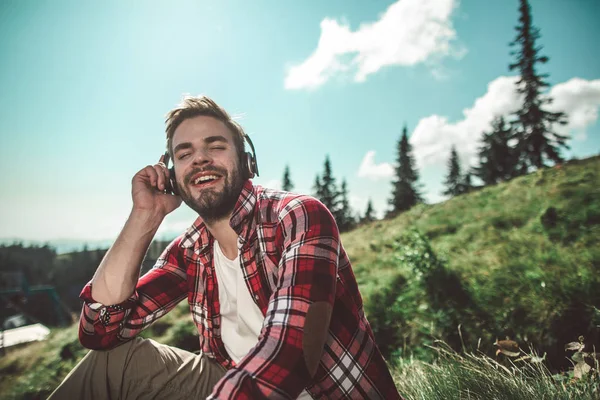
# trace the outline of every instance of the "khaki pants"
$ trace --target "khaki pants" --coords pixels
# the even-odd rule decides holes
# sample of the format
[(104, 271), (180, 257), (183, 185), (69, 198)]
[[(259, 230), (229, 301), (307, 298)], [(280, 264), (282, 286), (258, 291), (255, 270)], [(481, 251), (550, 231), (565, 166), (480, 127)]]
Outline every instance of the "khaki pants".
[(184, 350), (160, 344), (151, 339), (136, 338), (111, 350), (105, 351), (90, 351), (50, 396), (50, 400), (73, 399), (99, 400), (118, 399), (205, 399), (212, 391), (213, 387), (226, 372), (224, 368), (206, 356), (194, 354)]

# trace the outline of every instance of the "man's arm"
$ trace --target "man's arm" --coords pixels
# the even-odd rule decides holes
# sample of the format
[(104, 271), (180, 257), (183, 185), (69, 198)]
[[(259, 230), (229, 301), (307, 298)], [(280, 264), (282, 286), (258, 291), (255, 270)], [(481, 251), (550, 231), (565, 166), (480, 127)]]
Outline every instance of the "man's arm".
[(162, 221), (161, 217), (148, 212), (140, 211), (133, 209), (125, 225), (114, 244), (105, 255), (91, 281), (92, 290), (91, 294), (95, 301), (107, 305), (112, 305), (122, 303), (132, 295), (139, 278), (141, 264), (151, 242)]
[(87, 348), (99, 350), (110, 349), (134, 337), (154, 321), (167, 313), (187, 296), (187, 270), (182, 260), (182, 250), (179, 245), (182, 235), (171, 243), (160, 256), (152, 270), (140, 278), (130, 296), (122, 302), (103, 304), (93, 297), (93, 282), (91, 281), (85, 286), (80, 296), (84, 302), (80, 319), (79, 338), (82, 345)]
[(307, 196), (295, 200), (286, 207), (279, 224), (279, 236), (283, 238), (283, 249), (279, 267), (278, 283), (269, 303), (258, 344), (216, 384), (210, 399), (257, 399), (264, 398), (283, 399), (296, 398), (310, 382), (317, 368), (327, 336), (332, 308), (334, 303), (339, 251), (339, 233), (334, 219), (324, 205), (315, 199)]
[[(169, 174), (160, 157), (159, 163), (142, 169), (132, 178), (132, 192), (133, 206), (130, 216), (118, 237), (101, 262), (90, 283), (84, 287), (81, 296), (84, 302), (80, 323), (80, 340), (84, 346), (91, 348), (105, 348), (118, 344), (117, 337), (123, 338), (125, 320), (134, 308), (138, 308), (138, 294), (135, 290), (137, 285), (142, 261), (155, 234), (165, 216), (181, 204), (180, 198), (162, 192)], [(141, 305), (141, 312), (134, 312), (131, 318), (145, 318), (153, 312), (170, 307), (172, 300), (180, 297), (181, 274), (177, 266), (177, 260), (167, 260), (172, 251), (166, 251), (162, 262), (157, 262), (157, 271), (146, 276), (142, 285), (147, 293)], [(160, 287), (167, 292), (171, 292), (172, 299), (163, 299), (162, 304), (147, 296), (160, 291), (155, 288)], [(152, 305), (161, 304), (156, 310), (150, 310)], [(170, 275), (178, 277), (170, 280), (168, 271), (174, 271)], [(131, 338), (134, 330), (130, 329), (128, 337)], [(120, 328), (115, 332), (116, 327)]]
[(155, 234), (166, 215), (178, 207), (181, 203), (181, 198), (163, 193), (169, 173), (163, 162), (163, 155), (155, 166), (150, 165), (137, 172), (132, 179), (132, 195), (133, 205), (131, 213), (116, 241), (106, 254), (92, 279), (92, 295), (96, 301), (108, 305), (121, 303), (131, 296), (138, 280), (142, 261)]

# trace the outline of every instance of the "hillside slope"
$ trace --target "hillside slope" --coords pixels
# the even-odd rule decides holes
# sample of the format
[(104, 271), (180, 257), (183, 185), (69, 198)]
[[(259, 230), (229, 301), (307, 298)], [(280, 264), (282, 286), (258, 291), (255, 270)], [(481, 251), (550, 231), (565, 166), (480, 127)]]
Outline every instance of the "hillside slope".
[[(600, 348), (598, 329), (600, 321), (600, 155), (544, 170), (434, 205), (420, 205), (392, 220), (377, 221), (342, 235), (342, 241), (350, 257), (362, 293), (366, 311), (381, 348), (398, 372), (399, 356), (404, 356), (403, 365), (410, 357), (432, 360), (435, 353), (428, 348), (438, 338), (455, 347), (478, 348), (493, 357), (493, 340), (507, 336), (518, 341), (525, 351), (531, 346), (541, 353), (547, 352), (546, 360), (553, 369), (566, 369), (564, 346), (582, 334), (588, 347)], [(34, 398), (47, 395), (85, 352), (77, 342), (76, 326), (54, 331), (50, 340), (13, 351), (0, 359), (0, 398)], [(142, 334), (165, 343), (196, 351), (197, 341), (185, 302)], [(462, 338), (457, 334), (460, 323)]]
[[(462, 323), (463, 334), (470, 333), (471, 345), (481, 337), (490, 347), (496, 337), (517, 339), (526, 350), (529, 345), (548, 354), (548, 359), (554, 367), (567, 367), (562, 345), (584, 334), (587, 343), (599, 346), (600, 303), (600, 155), (582, 160), (574, 160), (562, 165), (540, 171), (433, 205), (420, 205), (388, 221), (377, 221), (344, 235), (343, 243), (348, 252), (363, 294), (367, 312), (375, 313), (381, 308), (381, 292), (387, 293), (388, 303), (383, 305), (397, 310), (397, 315), (407, 321), (395, 325), (401, 332), (403, 347), (420, 347), (436, 338), (447, 339), (436, 335), (435, 322), (430, 318), (414, 319), (425, 314), (454, 312), (457, 323)], [(441, 309), (431, 310), (431, 304), (415, 293), (414, 272), (404, 259), (406, 233), (415, 229), (426, 236), (431, 246), (431, 256), (444, 258), (446, 278), (439, 286), (460, 285), (442, 301), (455, 302), (455, 296), (468, 296), (468, 301), (456, 310)], [(388, 312), (385, 321), (379, 325), (395, 324)], [(415, 338), (417, 330), (421, 336), (411, 344), (409, 338)], [(411, 300), (421, 300), (422, 304), (411, 304)], [(424, 313), (419, 308), (429, 308)], [(410, 251), (418, 251), (413, 245)]]

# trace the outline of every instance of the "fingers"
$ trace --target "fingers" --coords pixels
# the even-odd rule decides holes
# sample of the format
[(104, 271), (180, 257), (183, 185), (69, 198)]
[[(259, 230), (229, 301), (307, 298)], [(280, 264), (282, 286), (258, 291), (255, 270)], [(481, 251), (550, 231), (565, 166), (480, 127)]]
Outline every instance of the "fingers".
[(137, 179), (139, 183), (143, 182), (151, 187), (163, 192), (170, 186), (169, 178), (170, 174), (168, 169), (164, 162), (165, 155), (162, 155), (157, 163), (153, 165), (148, 165), (139, 171), (132, 180), (133, 184)]
[(143, 170), (143, 172), (147, 177), (151, 186), (156, 188), (158, 187), (159, 177), (158, 173), (154, 166), (148, 165)]
[(157, 188), (162, 191), (166, 190), (167, 182), (168, 178), (169, 180), (169, 174), (168, 170), (163, 162), (159, 162), (153, 166), (153, 168), (157, 175)]
[(161, 191), (164, 191), (166, 187), (166, 182), (168, 178), (168, 172), (165, 166), (160, 164), (146, 166), (141, 172), (146, 176), (151, 186)]

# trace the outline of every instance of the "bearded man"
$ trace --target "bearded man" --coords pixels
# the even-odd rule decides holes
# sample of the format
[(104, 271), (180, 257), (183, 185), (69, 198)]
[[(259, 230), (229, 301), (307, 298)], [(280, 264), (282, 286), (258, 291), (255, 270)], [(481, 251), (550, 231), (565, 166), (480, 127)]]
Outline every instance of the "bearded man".
[[(166, 121), (167, 152), (158, 163), (141, 169), (132, 179), (133, 208), (121, 232), (81, 294), (84, 303), (79, 326), (79, 338), (83, 346), (92, 349), (54, 392), (50, 399), (107, 399), (111, 398), (168, 399), (208, 398), (213, 399), (400, 399), (399, 395), (363, 311), (362, 299), (334, 219), (330, 211), (315, 198), (254, 185), (251, 180), (258, 172), (253, 146), (241, 127), (227, 112), (207, 96), (185, 98), (179, 106), (168, 113)], [(199, 335), (200, 353), (196, 354), (136, 336), (186, 298)], [(198, 214), (197, 220), (165, 249), (152, 270), (140, 277), (140, 265), (153, 238), (164, 218), (183, 202)], [(252, 145), (252, 152), (245, 152), (245, 141)], [(173, 159), (173, 167), (168, 169), (169, 159)]]

